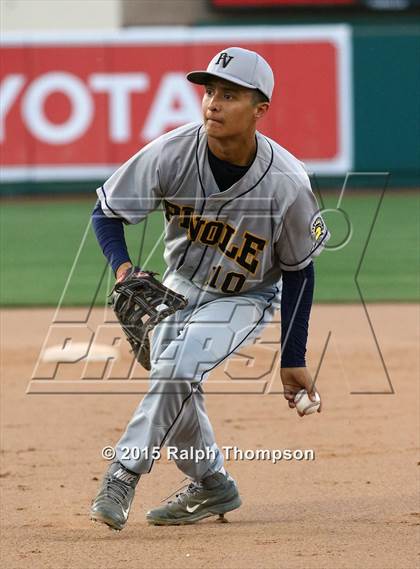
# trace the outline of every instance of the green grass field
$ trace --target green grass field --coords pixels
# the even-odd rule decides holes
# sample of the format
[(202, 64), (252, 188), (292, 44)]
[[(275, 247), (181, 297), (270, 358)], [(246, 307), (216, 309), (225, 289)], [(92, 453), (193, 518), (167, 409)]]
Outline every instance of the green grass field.
[[(112, 275), (106, 269), (105, 261), (89, 226), (89, 220), (94, 200), (92, 196), (92, 200), (3, 202), (1, 209), (1, 302), (3, 306), (24, 306), (57, 305), (61, 297), (64, 305), (81, 305), (103, 302), (111, 285)], [(324, 215), (332, 234), (329, 248), (316, 261), (316, 302), (349, 302), (360, 300), (354, 277), (360, 264), (358, 282), (365, 301), (406, 301), (419, 300), (419, 198), (415, 194), (391, 192), (385, 194), (361, 264), (361, 259), (378, 205), (379, 193), (371, 193), (364, 195), (360, 193), (344, 198), (342, 205), (352, 227), (352, 235), (346, 246), (335, 248), (346, 236), (347, 226), (343, 215), (333, 211)], [(163, 244), (160, 239), (163, 224), (161, 213), (155, 213), (144, 223), (126, 228), (126, 237), (133, 260), (142, 250), (140, 262), (143, 267), (163, 273), (165, 268), (162, 257)], [(324, 207), (335, 209), (338, 195), (330, 194), (324, 200)]]

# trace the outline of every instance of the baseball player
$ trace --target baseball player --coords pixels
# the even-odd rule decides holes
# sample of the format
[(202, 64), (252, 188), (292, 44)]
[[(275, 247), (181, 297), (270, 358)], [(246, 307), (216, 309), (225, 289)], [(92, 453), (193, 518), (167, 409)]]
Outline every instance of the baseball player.
[[(133, 267), (124, 238), (124, 224), (136, 224), (161, 205), (165, 215), (165, 261), (168, 266), (161, 283), (188, 300), (187, 305), (161, 322), (154, 330), (151, 347), (150, 388), (134, 413), (116, 447), (116, 458), (107, 471), (91, 509), (91, 518), (120, 530), (125, 525), (139, 478), (151, 471), (156, 455), (153, 451), (167, 445), (178, 449), (177, 466), (190, 480), (188, 487), (169, 502), (147, 513), (147, 520), (154, 525), (190, 524), (212, 515), (222, 515), (239, 507), (241, 501), (236, 483), (224, 468), (223, 456), (217, 445), (204, 402), (203, 383), (210, 372), (238, 349), (251, 341), (272, 318), (277, 303), (281, 302), (281, 377), (289, 407), (295, 408), (294, 395), (303, 388), (315, 399), (315, 389), (304, 360), (314, 285), (313, 257), (320, 253), (329, 237), (303, 164), (277, 143), (256, 130), (257, 123), (269, 110), (274, 84), (273, 73), (268, 63), (257, 53), (237, 47), (230, 47), (215, 55), (205, 71), (193, 71), (186, 76), (189, 81), (204, 86), (202, 123), (188, 124), (165, 134), (143, 148), (118, 169), (97, 191), (98, 199), (92, 218), (97, 239), (119, 282), (144, 274), (141, 269)], [(195, 461), (193, 452), (202, 450), (205, 458)]]

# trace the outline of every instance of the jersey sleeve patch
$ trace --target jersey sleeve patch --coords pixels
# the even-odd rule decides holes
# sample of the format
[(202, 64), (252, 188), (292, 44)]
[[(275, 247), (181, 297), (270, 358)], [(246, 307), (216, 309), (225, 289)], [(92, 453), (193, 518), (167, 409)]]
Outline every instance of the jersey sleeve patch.
[(326, 244), (330, 237), (329, 231), (321, 215), (318, 213), (314, 215), (310, 224), (310, 232), (312, 240), (312, 245), (310, 253), (310, 257), (315, 257), (319, 255), (324, 248)]
[(327, 232), (326, 226), (320, 214), (316, 214), (313, 218), (310, 225), (310, 229), (312, 238), (315, 244), (316, 244), (323, 239)]

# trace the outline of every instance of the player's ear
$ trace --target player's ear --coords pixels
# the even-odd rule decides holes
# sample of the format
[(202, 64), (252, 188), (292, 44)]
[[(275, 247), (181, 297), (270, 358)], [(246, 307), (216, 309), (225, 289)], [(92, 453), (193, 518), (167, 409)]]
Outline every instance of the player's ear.
[(255, 106), (255, 110), (254, 115), (257, 120), (261, 119), (267, 112), (270, 106), (271, 105), (267, 102), (262, 102), (264, 103), (259, 103)]

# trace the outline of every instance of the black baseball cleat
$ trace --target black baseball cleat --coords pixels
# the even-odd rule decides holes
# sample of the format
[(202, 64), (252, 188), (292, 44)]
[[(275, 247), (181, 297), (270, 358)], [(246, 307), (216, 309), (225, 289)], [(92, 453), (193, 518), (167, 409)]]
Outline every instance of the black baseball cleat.
[(123, 465), (118, 462), (113, 462), (106, 473), (103, 480), (97, 495), (92, 503), (90, 511), (90, 517), (92, 520), (106, 524), (112, 528), (117, 530), (121, 530), (127, 521), (132, 501), (134, 497), (135, 491), (140, 475), (126, 469)]
[(177, 525), (192, 524), (205, 518), (217, 515), (223, 519), (224, 514), (240, 507), (241, 501), (235, 481), (228, 474), (224, 475), (218, 471), (199, 482), (193, 482), (189, 484), (186, 490), (176, 495), (175, 500), (169, 502), (163, 506), (147, 512), (146, 518), (149, 523), (155, 525)]

